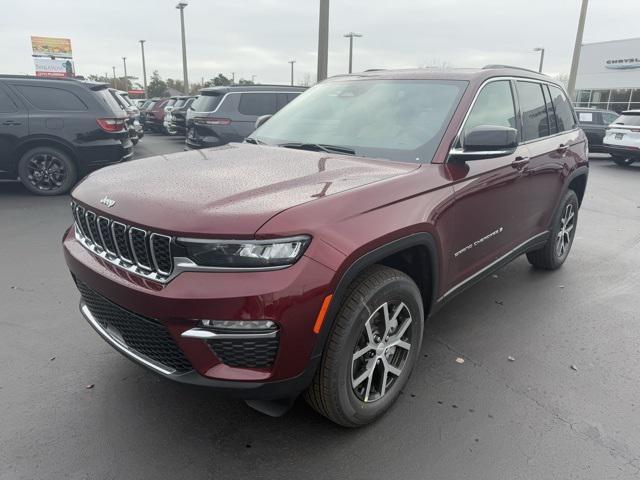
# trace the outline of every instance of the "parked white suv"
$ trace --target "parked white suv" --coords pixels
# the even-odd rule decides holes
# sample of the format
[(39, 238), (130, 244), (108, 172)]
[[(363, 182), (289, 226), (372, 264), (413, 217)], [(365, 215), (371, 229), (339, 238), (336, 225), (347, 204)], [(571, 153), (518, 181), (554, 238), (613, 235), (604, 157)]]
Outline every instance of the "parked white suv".
[(603, 140), (603, 150), (611, 155), (614, 162), (621, 166), (629, 166), (640, 159), (640, 110), (629, 110), (622, 113), (606, 130), (605, 136)]

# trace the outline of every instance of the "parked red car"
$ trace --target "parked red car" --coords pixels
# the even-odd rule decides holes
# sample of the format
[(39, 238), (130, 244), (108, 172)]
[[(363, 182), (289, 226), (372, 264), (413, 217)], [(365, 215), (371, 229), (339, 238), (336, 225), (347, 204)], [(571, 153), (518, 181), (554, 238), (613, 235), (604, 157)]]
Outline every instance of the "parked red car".
[(571, 249), (588, 174), (587, 142), (564, 90), (552, 79), (527, 70), (498, 67), (475, 70), (375, 71), (332, 78), (307, 91), (259, 127), (246, 143), (182, 153), (139, 160), (92, 173), (73, 192), (74, 225), (63, 239), (66, 261), (82, 295), (81, 312), (102, 337), (125, 356), (172, 380), (214, 387), (250, 400), (253, 406), (272, 414), (281, 413), (301, 391), (314, 409), (340, 425), (359, 426), (376, 419), (395, 402), (419, 356), (425, 320), (457, 294), (523, 253), (534, 267), (551, 270), (561, 267)]
[(147, 109), (145, 113), (145, 119), (144, 128), (156, 132), (161, 132), (163, 128), (163, 124), (165, 116), (165, 111), (164, 109), (170, 99), (166, 98), (164, 99), (160, 99), (154, 102), (151, 106), (151, 108)]

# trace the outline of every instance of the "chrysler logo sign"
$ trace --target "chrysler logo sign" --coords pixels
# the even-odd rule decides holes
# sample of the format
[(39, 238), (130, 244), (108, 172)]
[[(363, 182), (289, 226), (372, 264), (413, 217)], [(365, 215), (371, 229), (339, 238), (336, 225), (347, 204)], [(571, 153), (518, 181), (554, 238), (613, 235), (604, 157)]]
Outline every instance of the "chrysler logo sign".
[(609, 69), (633, 69), (640, 68), (640, 58), (632, 57), (627, 58), (613, 59), (607, 60), (605, 67)]
[(107, 196), (103, 197), (105, 198), (100, 199), (100, 203), (108, 207), (109, 208), (113, 207), (115, 205), (116, 201), (111, 199)]

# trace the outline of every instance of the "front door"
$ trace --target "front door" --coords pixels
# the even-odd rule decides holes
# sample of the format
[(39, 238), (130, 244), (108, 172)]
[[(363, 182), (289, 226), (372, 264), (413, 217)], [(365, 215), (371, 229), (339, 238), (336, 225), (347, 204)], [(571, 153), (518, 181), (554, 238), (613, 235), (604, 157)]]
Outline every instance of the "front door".
[[(448, 168), (456, 170), (455, 176), (458, 180), (454, 183), (455, 199), (454, 207), (456, 223), (454, 240), (449, 249), (450, 280), (445, 295), (453, 293), (484, 270), (489, 265), (515, 248), (526, 235), (522, 224), (523, 180), (522, 172), (528, 164), (529, 152), (527, 145), (519, 145), (513, 153), (500, 157), (473, 160), (455, 164), (449, 163)], [(506, 79), (498, 79), (484, 85), (476, 99), (462, 129), (460, 139), (464, 138), (464, 133), (474, 127), (491, 125), (515, 128), (520, 131), (512, 82)], [(463, 139), (457, 147), (464, 148)]]

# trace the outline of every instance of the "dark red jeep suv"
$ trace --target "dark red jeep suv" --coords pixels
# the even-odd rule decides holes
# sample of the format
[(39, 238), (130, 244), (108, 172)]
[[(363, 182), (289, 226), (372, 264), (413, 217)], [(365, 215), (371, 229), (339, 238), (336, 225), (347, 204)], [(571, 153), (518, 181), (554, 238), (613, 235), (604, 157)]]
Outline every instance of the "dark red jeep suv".
[(254, 407), (272, 414), (282, 413), (301, 392), (314, 409), (340, 425), (359, 426), (376, 419), (395, 402), (419, 356), (425, 320), (458, 293), (523, 253), (534, 267), (553, 271), (564, 263), (572, 245), (588, 175), (588, 145), (564, 90), (552, 79), (527, 70), (492, 65), (483, 69), (442, 71), (428, 70), (374, 71), (332, 78), (307, 91), (269, 119), (241, 144), (143, 159), (94, 172), (74, 189), (72, 205), (75, 224), (63, 238), (65, 258), (81, 295), (80, 311), (97, 332), (123, 355), (172, 380), (217, 388), (244, 398)]

